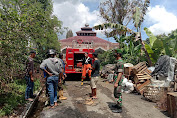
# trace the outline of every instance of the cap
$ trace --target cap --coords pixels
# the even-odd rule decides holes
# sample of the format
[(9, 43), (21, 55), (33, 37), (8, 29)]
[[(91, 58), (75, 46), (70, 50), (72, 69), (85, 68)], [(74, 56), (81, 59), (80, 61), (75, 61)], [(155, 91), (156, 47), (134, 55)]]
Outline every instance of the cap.
[(31, 49), (30, 54), (35, 53), (36, 55), (36, 51), (32, 50)]

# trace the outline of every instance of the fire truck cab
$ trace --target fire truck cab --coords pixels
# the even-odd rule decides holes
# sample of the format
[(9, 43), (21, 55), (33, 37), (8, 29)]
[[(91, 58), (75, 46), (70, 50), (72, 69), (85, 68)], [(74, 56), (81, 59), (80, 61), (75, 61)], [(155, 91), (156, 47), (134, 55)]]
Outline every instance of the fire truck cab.
[(66, 51), (66, 59), (67, 65), (65, 67), (65, 72), (66, 74), (77, 73), (82, 73), (82, 66), (83, 60), (85, 56), (85, 54), (84, 56), (85, 52), (87, 52), (89, 57), (92, 58), (92, 54), (94, 51), (93, 47), (93, 43), (87, 42), (83, 42), (80, 40), (79, 40), (76, 42), (73, 41), (73, 47), (71, 48), (67, 48)]

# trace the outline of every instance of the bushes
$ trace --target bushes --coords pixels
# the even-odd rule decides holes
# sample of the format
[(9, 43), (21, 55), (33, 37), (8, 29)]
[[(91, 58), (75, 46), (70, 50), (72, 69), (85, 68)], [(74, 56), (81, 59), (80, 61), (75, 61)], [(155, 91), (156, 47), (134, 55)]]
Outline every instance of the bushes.
[[(4, 90), (0, 97), (0, 108), (1, 106), (0, 113), (0, 117), (6, 115), (8, 115), (12, 113), (14, 108), (19, 107), (17, 106), (22, 105), (26, 102), (25, 99), (26, 82), (26, 80), (24, 79), (15, 79), (13, 83), (10, 83), (6, 86), (9, 86), (5, 89)], [(35, 84), (34, 82), (35, 87), (34, 90), (38, 90), (40, 86), (40, 81), (39, 79), (35, 79)]]

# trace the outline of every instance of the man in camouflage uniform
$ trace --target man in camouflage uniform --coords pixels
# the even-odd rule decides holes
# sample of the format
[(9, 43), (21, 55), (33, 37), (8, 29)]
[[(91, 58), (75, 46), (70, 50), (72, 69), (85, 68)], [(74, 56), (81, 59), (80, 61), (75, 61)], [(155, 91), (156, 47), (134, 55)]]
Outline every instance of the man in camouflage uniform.
[(121, 85), (123, 80), (124, 64), (123, 60), (122, 59), (122, 51), (120, 49), (116, 49), (115, 51), (115, 55), (117, 62), (117, 64), (115, 66), (115, 71), (116, 77), (115, 75), (114, 90), (114, 97), (116, 98), (117, 104), (112, 107), (116, 108), (112, 110), (112, 112), (117, 113), (121, 113), (122, 111), (122, 92), (121, 94), (122, 85)]

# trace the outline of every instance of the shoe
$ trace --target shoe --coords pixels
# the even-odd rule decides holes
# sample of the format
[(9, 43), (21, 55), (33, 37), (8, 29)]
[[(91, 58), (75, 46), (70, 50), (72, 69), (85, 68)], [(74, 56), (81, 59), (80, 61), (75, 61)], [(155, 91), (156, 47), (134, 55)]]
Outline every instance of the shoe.
[(120, 108), (117, 104), (116, 105), (112, 105), (113, 108), (118, 108), (116, 109)]
[(115, 109), (111, 111), (114, 113), (122, 113), (122, 108), (118, 108), (120, 109)]
[(67, 100), (67, 97), (61, 96), (63, 97), (59, 97), (60, 100)]
[(81, 86), (83, 86), (83, 82), (81, 82)]

